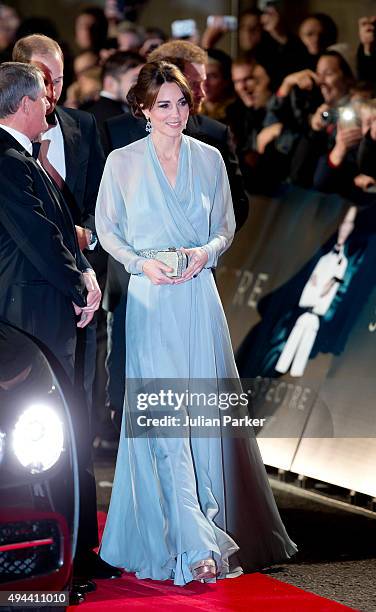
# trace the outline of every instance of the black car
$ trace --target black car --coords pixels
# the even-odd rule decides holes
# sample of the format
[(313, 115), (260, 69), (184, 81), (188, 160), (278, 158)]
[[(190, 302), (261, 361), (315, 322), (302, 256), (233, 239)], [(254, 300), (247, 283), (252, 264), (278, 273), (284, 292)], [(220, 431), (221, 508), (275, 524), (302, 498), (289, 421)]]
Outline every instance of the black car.
[(78, 520), (78, 473), (75, 442), (69, 404), (50, 362), (37, 344), (27, 335), (0, 320), (0, 591), (69, 591), (77, 536)]

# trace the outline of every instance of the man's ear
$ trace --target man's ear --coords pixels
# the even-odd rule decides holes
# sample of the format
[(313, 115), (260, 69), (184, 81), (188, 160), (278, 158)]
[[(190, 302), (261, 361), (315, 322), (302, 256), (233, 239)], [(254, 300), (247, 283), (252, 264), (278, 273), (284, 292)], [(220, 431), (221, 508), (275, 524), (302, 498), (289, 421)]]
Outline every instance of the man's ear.
[(28, 115), (30, 114), (31, 104), (32, 101), (31, 100), (28, 96), (25, 96), (21, 99), (20, 108), (24, 114)]

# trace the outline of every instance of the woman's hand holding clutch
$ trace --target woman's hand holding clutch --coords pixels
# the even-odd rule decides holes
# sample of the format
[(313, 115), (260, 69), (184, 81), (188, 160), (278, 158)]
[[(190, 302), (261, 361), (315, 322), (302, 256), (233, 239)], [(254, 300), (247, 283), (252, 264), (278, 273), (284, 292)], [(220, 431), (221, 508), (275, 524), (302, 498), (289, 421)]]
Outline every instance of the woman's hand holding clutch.
[(189, 265), (183, 273), (180, 279), (175, 279), (174, 284), (179, 284), (187, 281), (198, 275), (204, 267), (208, 260), (208, 255), (204, 248), (198, 247), (194, 248), (181, 248), (180, 250), (187, 254), (189, 258)]
[(143, 265), (143, 270), (144, 274), (148, 277), (151, 282), (156, 285), (167, 284), (174, 284), (174, 280), (166, 276), (165, 272), (170, 272), (173, 270), (163, 263), (155, 259), (147, 259)]

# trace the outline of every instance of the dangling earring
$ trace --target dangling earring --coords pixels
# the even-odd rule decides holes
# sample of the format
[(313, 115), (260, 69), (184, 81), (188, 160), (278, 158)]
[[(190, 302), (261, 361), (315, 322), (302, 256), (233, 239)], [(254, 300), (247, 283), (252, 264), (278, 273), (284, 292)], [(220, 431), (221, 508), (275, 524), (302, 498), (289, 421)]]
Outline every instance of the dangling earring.
[(148, 118), (146, 123), (145, 130), (150, 133), (152, 130), (152, 126), (149, 118)]

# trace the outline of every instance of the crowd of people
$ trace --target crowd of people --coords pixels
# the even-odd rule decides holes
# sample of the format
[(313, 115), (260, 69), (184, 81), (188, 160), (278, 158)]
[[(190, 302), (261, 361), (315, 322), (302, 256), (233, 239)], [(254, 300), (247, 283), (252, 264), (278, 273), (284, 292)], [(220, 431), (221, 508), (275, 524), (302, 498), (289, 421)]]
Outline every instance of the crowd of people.
[[(375, 183), (375, 174), (368, 154), (373, 142), (371, 126), (375, 115), (375, 16), (359, 19), (359, 45), (352, 61), (347, 43), (338, 43), (338, 31), (334, 19), (322, 12), (309, 15), (301, 22), (296, 35), (289, 30), (281, 1), (261, 3), (263, 10), (256, 8), (244, 11), (239, 17), (238, 38), (238, 55), (233, 58), (215, 46), (228, 30), (222, 17), (215, 17), (202, 35), (200, 44), (207, 54), (205, 64), (206, 73), (200, 112), (229, 126), (235, 138), (236, 151), (248, 191), (270, 193), (282, 180), (326, 192), (337, 192), (362, 204), (373, 203), (369, 193)], [(103, 120), (122, 112), (129, 112), (126, 96), (137, 75), (139, 68), (153, 50), (167, 41), (168, 35), (158, 27), (144, 28), (129, 21), (125, 21), (108, 1), (104, 10), (97, 6), (82, 8), (75, 21), (75, 41), (77, 52), (75, 56), (62, 43), (65, 59), (65, 84), (61, 101), (66, 107), (79, 108), (95, 113), (102, 135), (102, 141), (108, 153), (108, 146), (103, 129)], [(0, 58), (10, 59), (14, 41), (28, 33), (43, 33), (61, 42), (55, 25), (47, 19), (31, 18), (21, 21), (15, 10), (2, 4), (0, 11)], [(274, 171), (271, 182), (269, 170), (272, 166)], [(191, 37), (197, 43), (197, 35)]]
[[(175, 285), (166, 276), (167, 266), (146, 261), (149, 244), (144, 239), (131, 204), (135, 199), (135, 186), (145, 173), (154, 178), (138, 187), (151, 242), (163, 231), (156, 226), (154, 198), (164, 185), (167, 200), (180, 197), (187, 209), (179, 218), (180, 235), (172, 216), (162, 207), (163, 229), (176, 247), (183, 243), (191, 262), (182, 281), (193, 280), (217, 313), (223, 345), (214, 344), (205, 366), (217, 353), (232, 355), (210, 270), (247, 218), (249, 194), (275, 194), (286, 180), (303, 188), (339, 194), (357, 206), (373, 206), (376, 171), (373, 153), (376, 145), (376, 16), (359, 20), (359, 46), (354, 67), (346, 60), (346, 47), (337, 45), (337, 24), (326, 14), (307, 15), (296, 34), (290, 32), (281, 1), (273, 0), (239, 15), (238, 55), (233, 58), (215, 46), (228, 31), (227, 23), (218, 16), (211, 21), (201, 38), (172, 39), (157, 26), (145, 29), (118, 13), (117, 3), (107, 2), (105, 11), (97, 6), (82, 8), (75, 22), (76, 55), (61, 41), (54, 22), (39, 18), (21, 20), (13, 8), (0, 4), (0, 56), (4, 89), (9, 93), (17, 71), (14, 63), (31, 64), (43, 72), (46, 95), (35, 98), (48, 123), (28, 124), (32, 111), (20, 95), (17, 108), (0, 97), (5, 157), (13, 137), (21, 132), (34, 142), (30, 152), (23, 138), (16, 141), (37, 158), (52, 183), (41, 181), (31, 160), (27, 181), (18, 165), (20, 193), (13, 191), (20, 201), (23, 188), (31, 199), (30, 181), (40, 183), (40, 199), (58, 199), (58, 211), (51, 213), (66, 242), (61, 260), (54, 249), (60, 238), (49, 225), (32, 225), (20, 207), (20, 218), (8, 223), (14, 212), (4, 204), (1, 220), (7, 233), (18, 238), (27, 227), (35, 234), (48, 230), (51, 241), (43, 259), (56, 261), (56, 273), (48, 279), (66, 298), (62, 307), (55, 294), (47, 296), (53, 314), (59, 313), (70, 325), (54, 328), (49, 317), (35, 323), (6, 293), (2, 303), (2, 316), (31, 333), (41, 325), (40, 339), (52, 350), (87, 407), (87, 443), (103, 450), (118, 443), (111, 419), (119, 426), (123, 410), (126, 371), (153, 378), (153, 371), (135, 359), (146, 329), (155, 352), (162, 335), (135, 306), (135, 296), (147, 295), (152, 309), (152, 285)], [(103, 559), (99, 560), (91, 553), (97, 544), (97, 525), (92, 511), (83, 514), (76, 568), (78, 576), (115, 577), (122, 560), (118, 502), (123, 504), (123, 468), (118, 468), (111, 524), (106, 530)], [(192, 559), (179, 552), (164, 566), (153, 565), (140, 576), (174, 579), (176, 584), (184, 584), (205, 569), (211, 579), (219, 568), (225, 576), (229, 550), (238, 546), (224, 537), (223, 551), (213, 540), (215, 529), (201, 541), (198, 537)], [(259, 495), (260, 516), (267, 510), (262, 537), (269, 540), (271, 527), (275, 523), (276, 541), (269, 541), (269, 555), (261, 553), (258, 566), (290, 556), (295, 550), (284, 529), (262, 476), (261, 487), (248, 488), (249, 498)], [(163, 120), (163, 99), (155, 109), (161, 91), (180, 109), (167, 126), (181, 129), (174, 143), (176, 156), (167, 151)], [(166, 379), (177, 368), (182, 327), (176, 330), (175, 343), (169, 338), (171, 351), (163, 369), (165, 340), (161, 341), (159, 370)], [(208, 228), (205, 207), (196, 218), (187, 199), (197, 190), (197, 202), (204, 192), (216, 205)], [(88, 447), (81, 464), (86, 500), (95, 499)], [(29, 99), (39, 77), (33, 71), (20, 77)], [(128, 213), (137, 248), (123, 247)], [(121, 155), (113, 151), (140, 140), (144, 144), (131, 148), (123, 168)], [(236, 377), (234, 359), (229, 356), (220, 376)], [(209, 176), (217, 176), (225, 203), (212, 193)], [(197, 535), (208, 529), (197, 514), (197, 530), (191, 514), (187, 523)], [(40, 284), (44, 273), (37, 250), (26, 254), (41, 273)], [(151, 463), (156, 458), (138, 447), (133, 457)], [(143, 508), (148, 486), (137, 494), (137, 482), (131, 490)], [(137, 569), (140, 541), (130, 546), (135, 556), (129, 565)], [(241, 529), (235, 541), (245, 541), (244, 550), (254, 549)], [(251, 454), (256, 474), (260, 470), (256, 450), (242, 452)], [(189, 298), (182, 283), (180, 291), (182, 309)], [(226, 201), (232, 197), (235, 215), (228, 214)], [(120, 228), (116, 215), (129, 206)], [(153, 129), (152, 138), (145, 153), (145, 136)], [(159, 320), (163, 321), (169, 301), (160, 309)], [(184, 181), (179, 174), (183, 160), (187, 168)], [(139, 150), (149, 165), (139, 167)], [(258, 565), (245, 555), (241, 565)], [(128, 285), (132, 289), (126, 324)], [(77, 347), (73, 314), (78, 317)], [(187, 182), (193, 171), (195, 177), (187, 193)], [(184, 445), (174, 450), (186, 458)], [(198, 449), (195, 461), (204, 461), (202, 453)], [(168, 321), (173, 332), (174, 309)], [(227, 444), (229, 457), (237, 453)], [(170, 491), (163, 492), (168, 506)], [(134, 176), (125, 178), (134, 165)], [(19, 257), (25, 256), (22, 240)], [(195, 356), (204, 354), (204, 343)], [(121, 453), (130, 453), (124, 442)], [(182, 379), (186, 363), (181, 359)], [(144, 533), (151, 527), (145, 519)], [(188, 329), (187, 344), (193, 342)], [(180, 140), (183, 126), (186, 139)]]
[[(286, 29), (279, 3), (269, 3), (265, 12), (247, 11), (239, 17), (239, 56), (232, 60), (222, 52), (209, 48), (207, 96), (205, 107), (208, 114), (228, 124), (234, 133), (238, 156), (247, 187), (250, 192), (272, 193), (282, 180), (324, 192), (336, 192), (360, 204), (372, 204), (374, 197), (368, 193), (375, 181), (375, 169), (370, 172), (371, 160), (366, 151), (372, 136), (371, 126), (375, 118), (375, 30), (375, 17), (365, 17), (359, 20), (359, 47), (352, 63), (348, 47), (343, 43), (337, 45), (337, 28), (335, 22), (326, 14), (311, 14), (300, 25), (297, 36), (291, 35)], [(220, 32), (215, 30), (204, 34), (206, 44), (212, 44)], [(213, 71), (216, 76), (215, 88), (212, 84)]]

